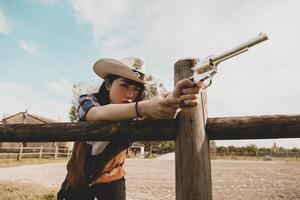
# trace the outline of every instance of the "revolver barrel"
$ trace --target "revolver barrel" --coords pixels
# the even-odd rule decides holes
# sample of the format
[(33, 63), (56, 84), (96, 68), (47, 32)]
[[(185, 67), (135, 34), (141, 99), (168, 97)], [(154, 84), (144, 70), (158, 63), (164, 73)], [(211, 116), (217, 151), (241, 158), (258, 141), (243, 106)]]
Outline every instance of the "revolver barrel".
[(245, 52), (248, 51), (249, 48), (262, 42), (269, 39), (267, 35), (267, 34), (260, 33), (259, 35), (252, 39), (236, 47), (219, 54), (211, 57), (208, 61), (199, 66), (194, 68), (194, 72), (195, 71), (199, 74), (200, 74), (204, 73), (213, 69), (213, 66), (218, 64), (223, 61), (228, 59)]

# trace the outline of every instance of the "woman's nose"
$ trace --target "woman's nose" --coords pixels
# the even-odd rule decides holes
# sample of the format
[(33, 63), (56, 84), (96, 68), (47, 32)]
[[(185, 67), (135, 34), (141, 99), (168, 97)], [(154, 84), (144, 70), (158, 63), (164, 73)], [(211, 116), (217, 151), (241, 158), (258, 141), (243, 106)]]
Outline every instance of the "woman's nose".
[(128, 92), (127, 93), (127, 98), (133, 99), (134, 97), (134, 93), (135, 93), (134, 89), (129, 88)]
[(135, 94), (131, 91), (130, 90), (127, 94), (127, 98), (133, 99), (134, 95)]

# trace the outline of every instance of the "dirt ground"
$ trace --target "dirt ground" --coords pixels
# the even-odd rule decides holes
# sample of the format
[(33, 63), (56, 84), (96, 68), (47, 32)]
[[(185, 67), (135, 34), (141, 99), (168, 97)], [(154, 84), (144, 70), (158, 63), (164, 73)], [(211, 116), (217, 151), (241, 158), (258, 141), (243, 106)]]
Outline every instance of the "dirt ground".
[[(212, 167), (213, 193), (213, 200), (236, 200), (240, 199), (245, 200), (263, 200), (276, 199), (300, 200), (300, 162), (286, 162), (264, 161), (234, 161), (212, 160)], [(175, 199), (175, 164), (174, 160), (150, 160), (128, 159), (125, 166), (127, 173), (126, 177), (127, 191), (127, 200), (171, 200)], [(66, 163), (49, 164), (25, 166), (5, 168), (0, 168), (0, 180), (8, 180), (39, 183), (44, 186), (58, 188), (65, 175), (65, 167)]]

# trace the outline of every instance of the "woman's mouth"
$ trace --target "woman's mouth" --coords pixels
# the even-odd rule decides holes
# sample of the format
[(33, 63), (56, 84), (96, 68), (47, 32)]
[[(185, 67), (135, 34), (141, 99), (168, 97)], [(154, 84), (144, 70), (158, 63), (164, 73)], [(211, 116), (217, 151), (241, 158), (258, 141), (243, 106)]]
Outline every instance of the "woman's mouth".
[(132, 103), (134, 101), (130, 100), (125, 100), (127, 101), (122, 101), (122, 103)]

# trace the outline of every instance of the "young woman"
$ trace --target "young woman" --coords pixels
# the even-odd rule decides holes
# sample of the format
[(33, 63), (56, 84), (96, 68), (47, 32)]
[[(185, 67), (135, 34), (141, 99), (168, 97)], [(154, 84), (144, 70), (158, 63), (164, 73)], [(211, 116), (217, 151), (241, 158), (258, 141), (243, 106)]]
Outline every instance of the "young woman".
[[(191, 81), (187, 79), (179, 81), (172, 92), (161, 94), (154, 98), (149, 100), (143, 100), (144, 92), (146, 83), (144, 79), (145, 75), (142, 71), (143, 65), (143, 61), (136, 57), (130, 57), (120, 60), (113, 59), (101, 59), (94, 64), (94, 72), (104, 80), (98, 92), (93, 94), (81, 95), (79, 101), (78, 114), (80, 121), (85, 121), (92, 122), (104, 120), (109, 121), (115, 121), (130, 120), (138, 118), (149, 119), (174, 119), (181, 110), (180, 105), (181, 102), (192, 107), (198, 104), (197, 96), (203, 86), (202, 83), (195, 84)], [(90, 179), (88, 180), (89, 184), (88, 194), (84, 197), (76, 196), (80, 199), (94, 199), (94, 197), (103, 200), (126, 200), (125, 178), (124, 180), (125, 172), (123, 165), (127, 156), (128, 141), (120, 141), (116, 140), (111, 142), (86, 142), (92, 147), (90, 152), (94, 164), (92, 168), (85, 167), (85, 171), (88, 175)], [(83, 165), (81, 160), (71, 162), (72, 158), (69, 163), (74, 165), (76, 169)], [(80, 157), (81, 151), (75, 148), (73, 153), (76, 158)], [(72, 174), (68, 179), (72, 181)]]

